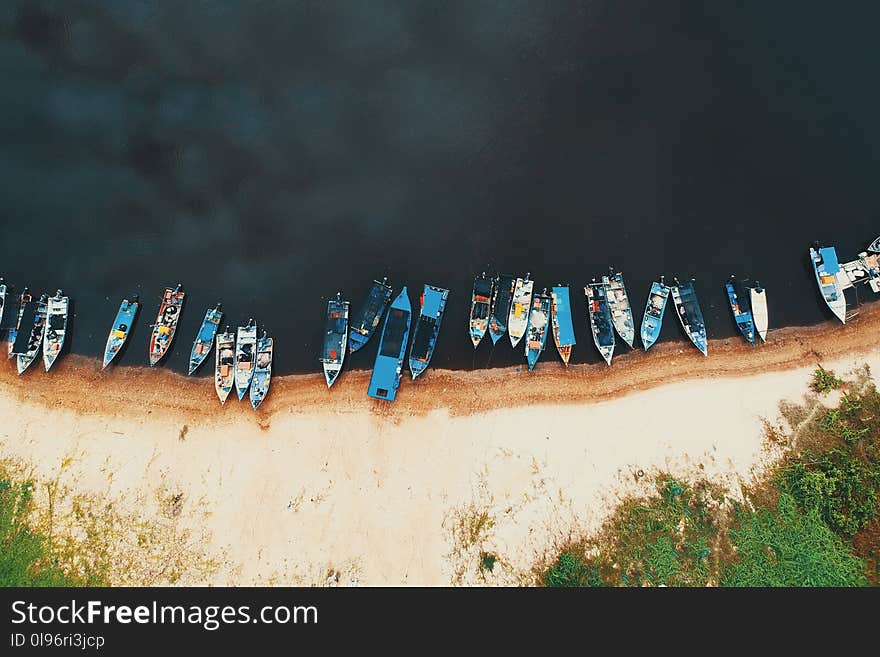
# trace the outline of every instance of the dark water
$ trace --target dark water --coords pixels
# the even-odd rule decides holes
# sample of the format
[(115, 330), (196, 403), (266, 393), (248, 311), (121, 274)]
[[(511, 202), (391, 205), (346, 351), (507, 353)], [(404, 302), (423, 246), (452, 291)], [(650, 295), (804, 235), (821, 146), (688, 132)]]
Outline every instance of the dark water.
[[(339, 290), (358, 305), (373, 277), (387, 275), (396, 289), (407, 283), (414, 303), (424, 281), (452, 289), (434, 366), (466, 368), (488, 362), (488, 339), (473, 359), (466, 324), (472, 276), (482, 270), (532, 273), (538, 288), (563, 280), (578, 288), (612, 264), (625, 273), (638, 320), (653, 276), (695, 276), (711, 337), (734, 333), (721, 284), (731, 272), (760, 279), (769, 291), (771, 327), (825, 320), (805, 258), (813, 239), (835, 243), (842, 257), (852, 256), (880, 232), (879, 5), (861, 2), (858, 9), (797, 2), (554, 2), (518, 1), (287, 3), (166, 3), (163, 11), (138, 1), (3, 2), (0, 11), (0, 225), (0, 275), (36, 290), (63, 288), (75, 301), (72, 349), (98, 356), (121, 297), (138, 291), (145, 305), (123, 363), (146, 364), (149, 328), (163, 287), (183, 282), (189, 294), (170, 367), (182, 369), (205, 307), (221, 299), (232, 324), (255, 317), (276, 336), (279, 371), (316, 371), (326, 298)], [(574, 361), (599, 361), (587, 330), (581, 294)], [(524, 362), (520, 350), (495, 349), (492, 364)], [(376, 350), (376, 339), (348, 364), (368, 368)], [(680, 327), (669, 317), (661, 339), (682, 339)]]

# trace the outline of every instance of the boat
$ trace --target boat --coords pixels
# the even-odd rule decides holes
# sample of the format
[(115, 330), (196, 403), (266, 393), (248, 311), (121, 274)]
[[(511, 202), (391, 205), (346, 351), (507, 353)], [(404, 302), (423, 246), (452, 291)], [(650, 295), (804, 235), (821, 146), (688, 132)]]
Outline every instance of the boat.
[(199, 331), (195, 339), (191, 352), (188, 375), (192, 375), (197, 370), (209, 354), (213, 346), (219, 327), (220, 322), (223, 315), (222, 310), (222, 305), (218, 302), (214, 308), (209, 308), (206, 312)]
[(240, 326), (237, 332), (235, 366), (235, 385), (239, 401), (243, 398), (251, 384), (254, 373), (255, 350), (257, 339), (257, 327), (254, 319), (249, 319), (247, 326)]
[(665, 286), (665, 279), (662, 275), (659, 281), (653, 282), (646, 305), (641, 328), (641, 337), (643, 348), (647, 351), (656, 341), (660, 335), (665, 308), (670, 290), (669, 286)]
[(216, 338), (215, 363), (215, 390), (222, 404), (224, 404), (234, 386), (235, 372), (235, 334), (228, 325), (223, 332), (218, 334)]
[(584, 287), (584, 292), (587, 300), (589, 321), (595, 345), (608, 366), (610, 366), (615, 346), (614, 330), (607, 289), (604, 283), (593, 279), (591, 283)]
[(812, 265), (819, 288), (820, 294), (831, 311), (842, 323), (846, 323), (846, 301), (843, 288), (838, 276), (840, 269), (835, 247), (822, 247), (818, 249), (811, 247), (809, 251)]
[(392, 296), (392, 288), (387, 286), (387, 277), (380, 281), (374, 280), (363, 306), (359, 310), (353, 317), (350, 324), (348, 345), (350, 353), (354, 353), (365, 345), (371, 338), (379, 324), (385, 309)]
[(413, 330), (413, 339), (410, 347), (409, 364), (411, 375), (414, 380), (427, 369), (435, 349), (449, 293), (449, 290), (425, 284), (420, 299), (420, 314)]
[(174, 338), (185, 296), (185, 292), (182, 291), (182, 285), (178, 284), (175, 289), (166, 288), (159, 309), (156, 322), (153, 326), (150, 342), (149, 355), (150, 366), (155, 366), (167, 353)]
[(469, 326), (470, 338), (475, 349), (477, 348), (487, 331), (492, 299), (494, 295), (494, 279), (488, 277), (485, 272), (475, 278), (473, 287)]
[(725, 286), (725, 287), (734, 319), (739, 330), (749, 343), (754, 346), (755, 344), (755, 325), (752, 313), (750, 298), (746, 290), (738, 279), (732, 274)]
[(880, 253), (880, 237), (878, 237), (872, 241), (867, 250), (874, 253)]
[(323, 368), (327, 385), (329, 389), (338, 377), (342, 367), (347, 348), (349, 311), (349, 302), (342, 300), (341, 293), (337, 293), (336, 298), (328, 301), (322, 356), (320, 360), (323, 364)]
[(367, 394), (377, 399), (394, 401), (400, 382), (405, 352), (410, 331), (412, 310), (405, 286), (391, 305), (383, 326), (379, 347), (372, 372)]
[(766, 338), (768, 327), (768, 311), (766, 295), (766, 290), (756, 281), (754, 286), (749, 288), (750, 304), (753, 317), (755, 331), (762, 341), (766, 343)]
[(675, 279), (675, 285), (671, 287), (671, 293), (681, 325), (692, 342), (703, 354), (707, 356), (707, 334), (702, 312), (697, 298), (693, 279), (682, 283)]
[(572, 349), (576, 342), (574, 333), (569, 290), (568, 286), (557, 285), (551, 288), (551, 326), (557, 350), (564, 364), (568, 365)]
[(525, 344), (525, 352), (529, 372), (533, 371), (545, 347), (550, 322), (552, 301), (545, 288), (540, 294), (534, 295), (528, 320), (527, 337)]
[(605, 286), (607, 294), (607, 299), (614, 328), (618, 335), (629, 347), (633, 348), (635, 340), (634, 322), (631, 308), (622, 273), (616, 272), (611, 268), (608, 275), (602, 277), (602, 282)]
[(271, 369), (273, 357), (273, 352), (274, 342), (272, 337), (268, 337), (265, 329), (256, 344), (257, 352), (256, 363), (252, 382), (250, 388), (250, 399), (253, 409), (256, 410), (267, 396), (271, 380)]
[(139, 299), (138, 295), (133, 295), (132, 300), (124, 299), (121, 303), (111, 329), (106, 343), (102, 368), (105, 369), (121, 350), (125, 343), (129, 335), (137, 314), (139, 307)]
[(525, 278), (517, 278), (514, 289), (508, 320), (508, 333), (512, 347), (515, 347), (526, 333), (528, 325), (534, 282), (529, 279), (529, 274), (527, 273)]
[(32, 300), (32, 296), (29, 292), (29, 288), (25, 287), (19, 297), (19, 306), (17, 310), (17, 318), (14, 327), (10, 328), (7, 336), (8, 346), (8, 358), (12, 358), (14, 354), (14, 347), (21, 327), (24, 314), (29, 307), (31, 308), (31, 314), (33, 314)]
[(4, 326), (3, 325), (3, 318), (5, 309), (7, 292), (7, 286), (4, 281), (4, 279), (0, 276), (0, 327)]
[(43, 342), (43, 356), (45, 371), (48, 372), (58, 357), (64, 345), (69, 312), (69, 298), (63, 294), (59, 288), (54, 296), (48, 299), (45, 335)]
[[(26, 334), (19, 334), (16, 343), (15, 352), (17, 356), (17, 371), (20, 376), (37, 357), (45, 335), (45, 327), (48, 304), (48, 296), (43, 294), (35, 306), (33, 320), (30, 331)], [(23, 341), (23, 345), (18, 344)]]
[(495, 278), (493, 295), (491, 305), (490, 318), (488, 327), (493, 346), (505, 334), (509, 317), (510, 307), (516, 280), (514, 276), (503, 274)]

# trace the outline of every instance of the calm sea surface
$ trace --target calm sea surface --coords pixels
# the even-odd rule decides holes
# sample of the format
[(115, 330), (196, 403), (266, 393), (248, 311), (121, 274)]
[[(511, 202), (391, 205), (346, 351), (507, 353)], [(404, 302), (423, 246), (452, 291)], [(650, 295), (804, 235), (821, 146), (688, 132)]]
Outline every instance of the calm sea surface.
[[(0, 11), (0, 274), (15, 285), (50, 292), (61, 286), (76, 304), (69, 348), (98, 357), (122, 296), (139, 293), (144, 306), (121, 363), (146, 364), (149, 332), (163, 288), (181, 282), (189, 293), (169, 366), (182, 371), (206, 307), (221, 299), (231, 325), (254, 317), (276, 337), (277, 372), (317, 371), (326, 299), (338, 291), (359, 306), (373, 277), (387, 276), (396, 290), (407, 284), (414, 304), (424, 282), (452, 290), (433, 366), (458, 368), (483, 367), (491, 360), (488, 337), (474, 355), (466, 330), (472, 278), (482, 270), (532, 274), (538, 289), (562, 281), (574, 285), (577, 340), (573, 362), (599, 361), (589, 335), (581, 286), (613, 265), (624, 273), (639, 323), (650, 283), (657, 275), (695, 277), (711, 338), (735, 333), (722, 286), (729, 273), (758, 278), (768, 289), (771, 328), (826, 320), (805, 254), (814, 238), (837, 245), (841, 258), (852, 257), (880, 232), (879, 5), (867, 2), (858, 10), (790, 2), (500, 2), (164, 3), (162, 11), (134, 1), (60, 3), (7, 1)], [(492, 366), (525, 362), (505, 341), (491, 355)], [(347, 365), (370, 367), (378, 344), (376, 338)], [(661, 340), (684, 339), (676, 320), (668, 314)], [(543, 359), (557, 359), (551, 344)]]

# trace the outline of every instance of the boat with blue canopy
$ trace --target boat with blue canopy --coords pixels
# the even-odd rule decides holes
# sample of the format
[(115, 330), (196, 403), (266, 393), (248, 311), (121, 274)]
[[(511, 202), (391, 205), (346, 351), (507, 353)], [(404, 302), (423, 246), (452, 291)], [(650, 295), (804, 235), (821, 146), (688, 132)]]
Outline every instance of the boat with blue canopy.
[(411, 325), (412, 310), (405, 286), (392, 303), (386, 316), (381, 336), (379, 347), (372, 372), (367, 394), (377, 399), (394, 402), (400, 382), (405, 354)]
[(555, 343), (559, 354), (564, 364), (568, 365), (573, 347), (576, 343), (574, 332), (570, 300), (569, 286), (557, 285), (551, 288), (551, 324)]

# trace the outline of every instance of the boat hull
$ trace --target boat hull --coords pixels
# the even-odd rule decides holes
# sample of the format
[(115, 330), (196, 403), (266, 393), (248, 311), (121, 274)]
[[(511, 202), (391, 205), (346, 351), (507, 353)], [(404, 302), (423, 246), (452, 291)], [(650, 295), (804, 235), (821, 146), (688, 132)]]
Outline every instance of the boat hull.
[(494, 280), (483, 274), (475, 278), (472, 292), (472, 296), (469, 325), (469, 334), (474, 350), (478, 347), (488, 328), (492, 299), (494, 295)]
[(250, 401), (253, 409), (256, 410), (263, 402), (268, 394), (271, 381), (271, 374), (274, 346), (274, 341), (272, 337), (261, 337), (257, 342), (257, 355), (253, 378), (250, 387)]
[(69, 297), (57, 295), (49, 299), (47, 307), (47, 314), (45, 335), (43, 343), (43, 356), (45, 372), (48, 372), (57, 359), (64, 345), (67, 327), (69, 310)]
[(225, 331), (216, 337), (215, 360), (215, 390), (221, 403), (224, 404), (234, 386), (235, 370), (235, 334), (231, 331)]
[(175, 335), (185, 297), (185, 293), (178, 287), (177, 289), (166, 288), (157, 316), (151, 336), (149, 352), (149, 366), (156, 366), (165, 356), (169, 350)]
[(810, 257), (820, 294), (830, 310), (842, 323), (846, 324), (846, 301), (842, 287), (838, 278), (840, 271), (839, 265), (834, 247), (824, 247), (819, 249), (810, 248)]
[(646, 303), (646, 307), (641, 328), (641, 339), (644, 350), (646, 351), (658, 340), (662, 327), (662, 323), (668, 299), (670, 288), (661, 281), (660, 282), (654, 281)]
[(425, 284), (420, 301), (420, 315), (413, 331), (413, 336), (409, 356), (409, 365), (413, 381), (427, 369), (435, 349), (449, 294), (449, 290)]
[(614, 330), (610, 307), (608, 303), (607, 288), (603, 283), (592, 283), (585, 287), (584, 291), (588, 306), (588, 316), (594, 343), (607, 365), (611, 365), (615, 345)]
[(392, 304), (386, 316), (382, 331), (379, 348), (375, 360), (367, 393), (370, 397), (387, 401), (395, 401), (398, 388), (400, 383), (404, 359), (411, 325), (412, 310), (405, 286)]
[(705, 357), (707, 353), (707, 335), (702, 312), (698, 302), (693, 281), (689, 281), (672, 287), (671, 292), (678, 317), (682, 327), (691, 341)]
[(766, 339), (768, 328), (768, 312), (766, 294), (765, 289), (760, 287), (754, 287), (749, 289), (750, 300), (755, 328), (757, 334), (764, 343)]
[(569, 290), (568, 286), (553, 286), (551, 292), (551, 325), (557, 351), (564, 364), (568, 365), (573, 347), (576, 343), (574, 332)]
[(725, 288), (736, 325), (743, 337), (753, 346), (755, 345), (755, 329), (751, 307), (751, 303), (747, 293), (735, 279), (732, 279), (725, 284)]
[(23, 374), (34, 361), (39, 353), (45, 336), (46, 321), (48, 302), (40, 299), (36, 305), (33, 323), (27, 336), (27, 343), (25, 348), (22, 352), (17, 354), (16, 361), (17, 371), (19, 375)]
[(517, 277), (508, 318), (507, 330), (512, 347), (516, 347), (527, 331), (532, 300), (534, 281), (518, 278)]
[(525, 343), (525, 354), (529, 372), (533, 371), (546, 345), (547, 335), (551, 328), (551, 317), (552, 299), (550, 295), (543, 293), (534, 295), (529, 316), (527, 336)]
[(488, 328), (493, 345), (507, 332), (507, 323), (509, 318), (510, 306), (516, 281), (515, 277), (508, 275), (499, 275), (495, 281)]
[(241, 401), (252, 383), (254, 374), (257, 338), (256, 334), (257, 330), (255, 323), (238, 328), (236, 343), (235, 386), (238, 398)]
[(130, 333), (135, 320), (139, 305), (138, 302), (125, 299), (121, 304), (109, 334), (105, 347), (102, 369), (106, 368), (116, 357), (119, 353), (124, 345)]
[(616, 272), (608, 276), (603, 276), (602, 281), (605, 286), (613, 325), (617, 334), (630, 348), (634, 348), (635, 334), (634, 323), (631, 306), (622, 273)]
[(328, 301), (321, 361), (327, 385), (329, 389), (337, 379), (342, 367), (347, 349), (347, 344), (349, 332), (349, 302), (338, 297)]
[(385, 283), (374, 280), (363, 306), (351, 318), (348, 343), (350, 353), (356, 352), (368, 342), (378, 327), (392, 294), (392, 288)]
[(223, 314), (218, 307), (207, 310), (199, 331), (195, 339), (191, 352), (188, 375), (192, 375), (199, 368), (209, 355), (214, 345), (215, 340)]

